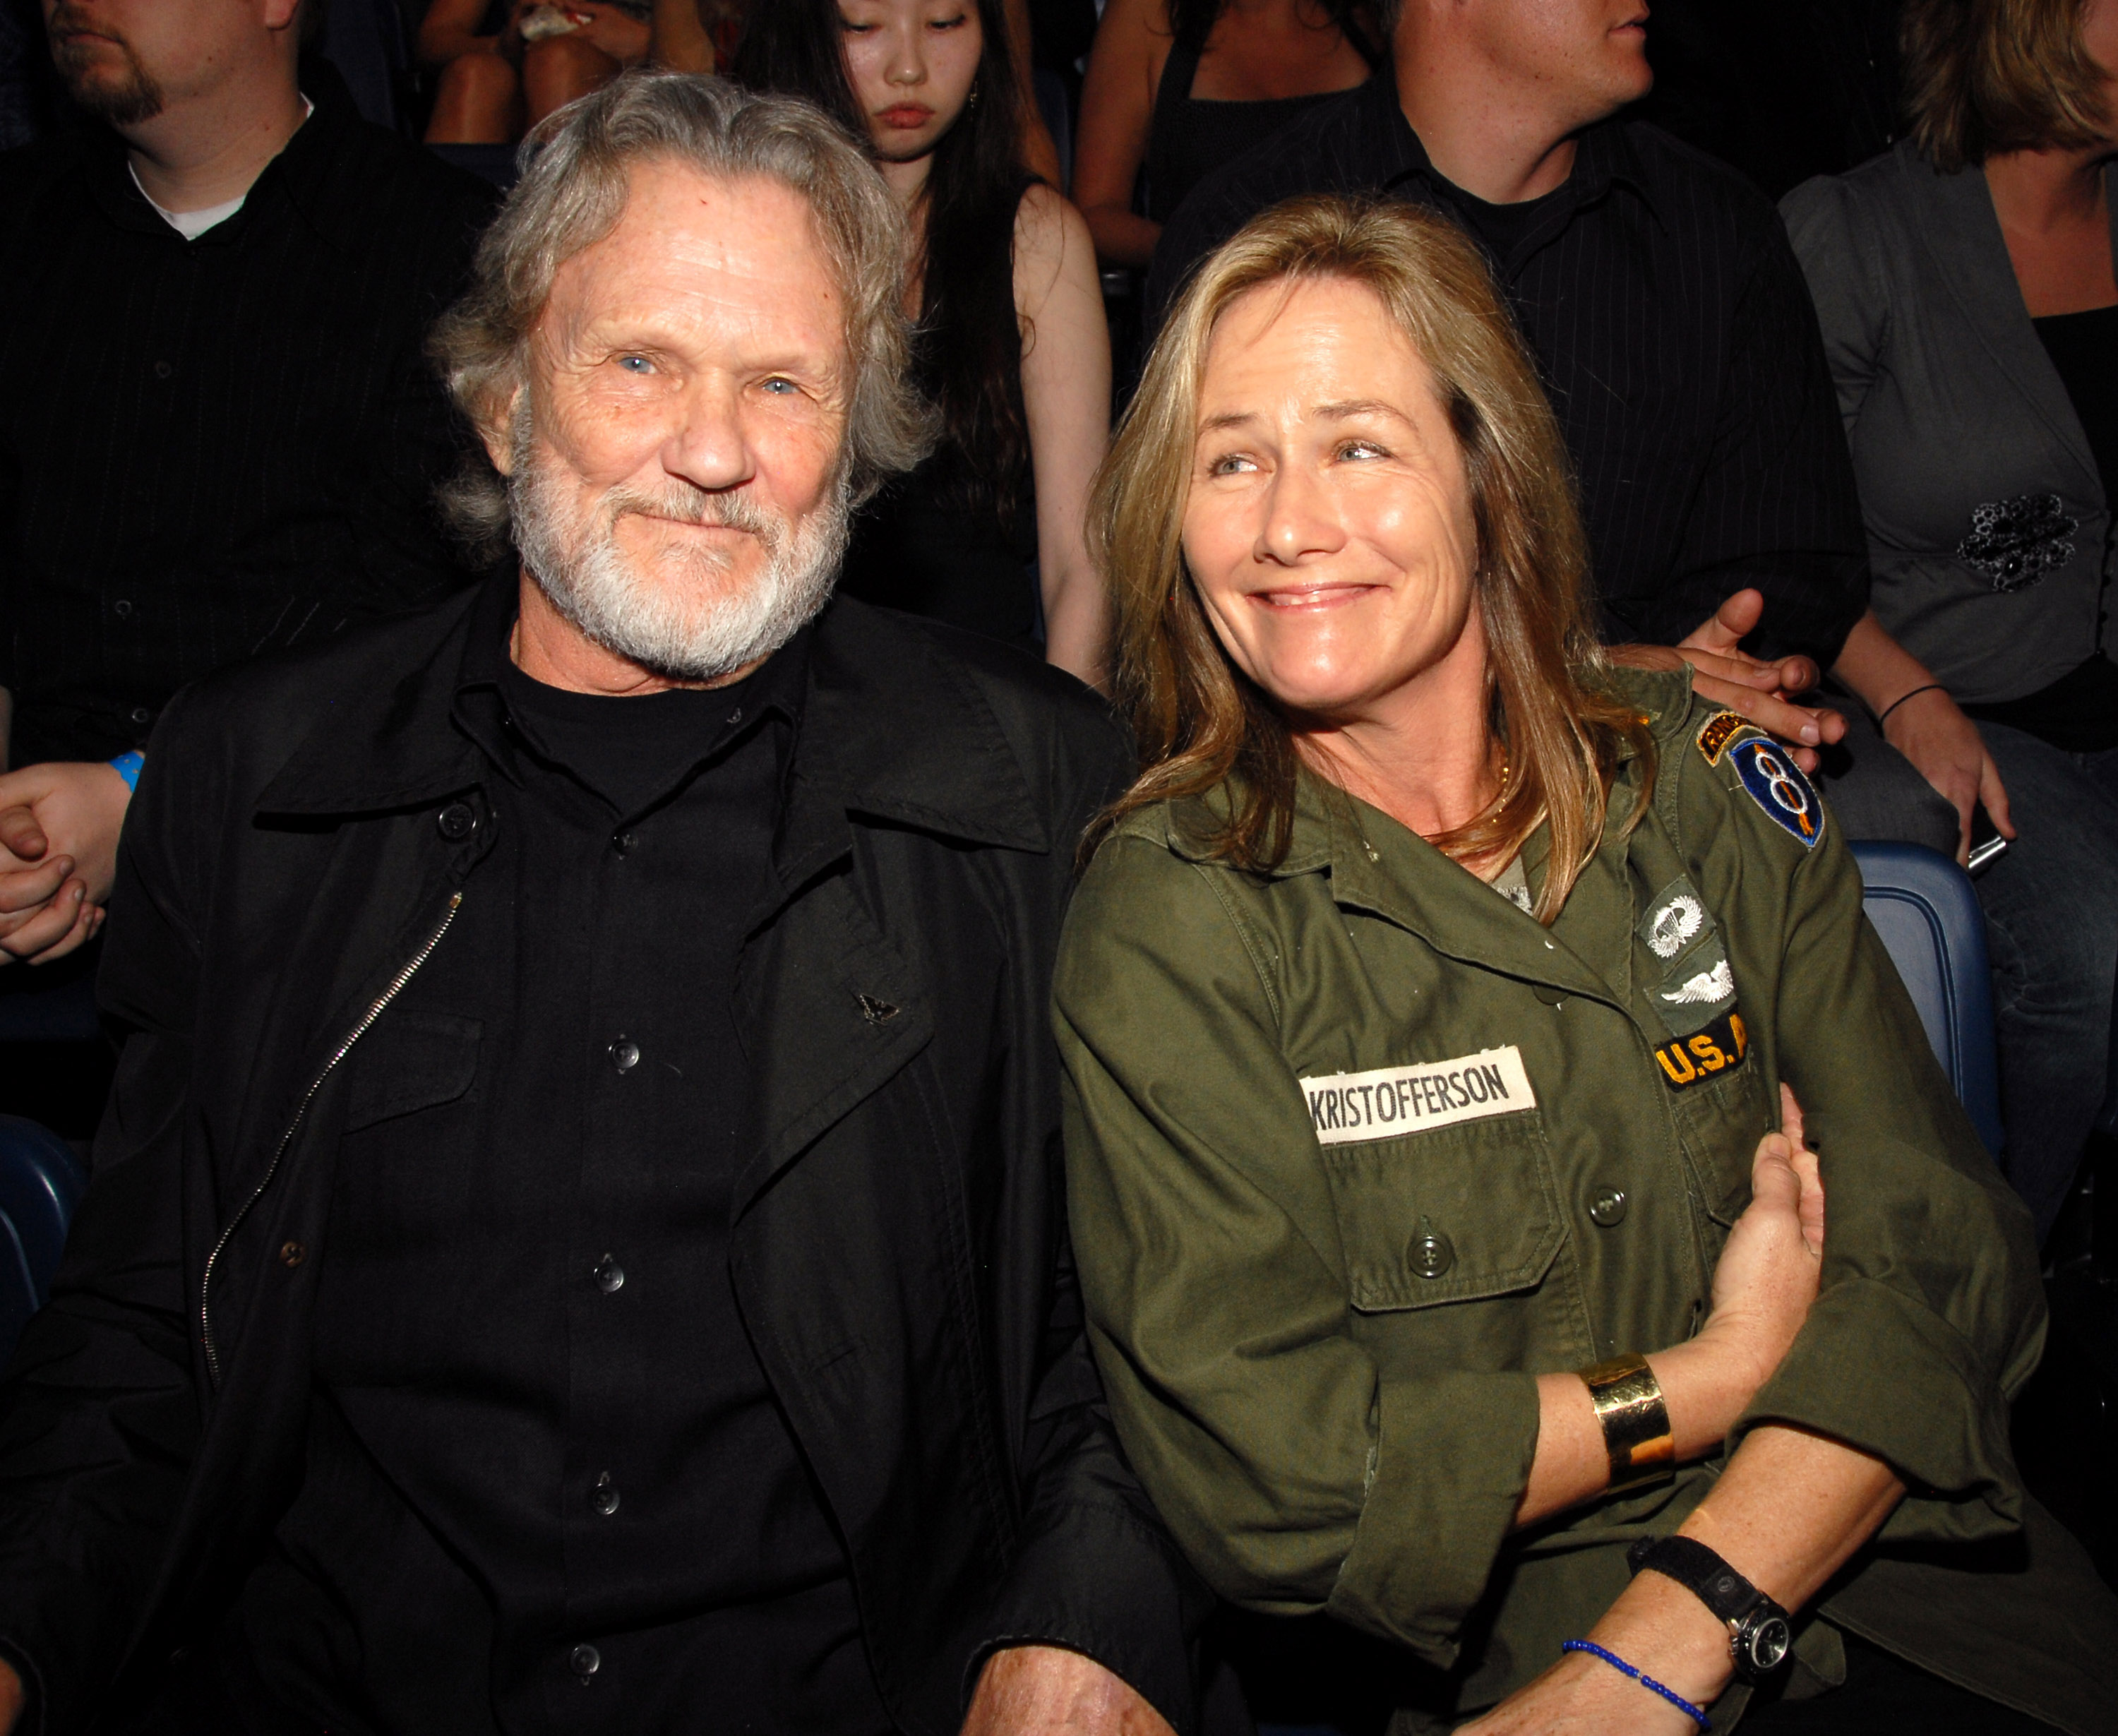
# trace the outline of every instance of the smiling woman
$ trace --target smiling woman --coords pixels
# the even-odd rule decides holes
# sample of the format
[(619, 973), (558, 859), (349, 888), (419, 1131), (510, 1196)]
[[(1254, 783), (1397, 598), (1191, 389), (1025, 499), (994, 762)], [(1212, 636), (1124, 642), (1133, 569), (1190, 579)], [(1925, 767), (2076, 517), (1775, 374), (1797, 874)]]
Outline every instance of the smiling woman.
[[(1222, 1595), (1268, 1615), (1325, 1612), (1409, 1650), (1394, 1733), (1677, 1733), (1742, 1707), (1772, 1728), (1815, 1729), (1816, 1694), (1843, 1680), (1866, 1730), (2000, 1733), (2035, 1728), (1986, 1693), (2080, 1733), (2108, 1729), (2118, 1610), (2078, 1549), (2024, 1495), (2006, 1450), (2006, 1400), (2035, 1366), (2042, 1310), (2028, 1220), (1970, 1128), (1862, 912), (1858, 871), (1800, 770), (1746, 720), (1695, 698), (1687, 676), (1612, 669), (1588, 632), (1582, 540), (1554, 419), (1474, 243), (1417, 208), (1308, 198), (1268, 211), (1204, 263), (1178, 303), (1096, 487), (1092, 526), (1119, 591), (1118, 680), (1145, 768), (1092, 838), (1054, 981), (1055, 1023), (1068, 1078), (1068, 1199), (1091, 1336), (1127, 1454), (1193, 1563)], [(2002, 1581), (1968, 1545), (2016, 1537), (2029, 1567)], [(1829, 1128), (1830, 1240), (1822, 1167), (1803, 1137)]]

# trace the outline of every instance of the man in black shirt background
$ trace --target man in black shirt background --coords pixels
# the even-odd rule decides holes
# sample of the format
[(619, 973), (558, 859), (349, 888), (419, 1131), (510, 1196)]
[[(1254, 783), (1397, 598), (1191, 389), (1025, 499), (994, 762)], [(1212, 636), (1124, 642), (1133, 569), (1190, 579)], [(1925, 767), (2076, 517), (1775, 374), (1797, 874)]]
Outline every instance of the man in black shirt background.
[(137, 752), (170, 695), (191, 679), (263, 651), (321, 641), (349, 623), (418, 605), (466, 581), (433, 510), (432, 491), (458, 456), (451, 413), (422, 350), (427, 326), (458, 289), (492, 197), (484, 185), (360, 118), (334, 70), (298, 56), (312, 7), (291, 0), (44, 0), (52, 56), (74, 102), (101, 122), (1, 156), (0, 160), (0, 665), (12, 711), (0, 802), (1, 953), (49, 960), (80, 944), (99, 921)]
[(53, 1730), (149, 1704), (163, 1729), (842, 1736), (1163, 1736), (1192, 1727), (1186, 1632), (1201, 1599), (1117, 1449), (1086, 1351), (1061, 1206), (1048, 978), (1081, 829), (1130, 775), (1122, 730), (1080, 684), (1006, 648), (830, 595), (854, 505), (923, 450), (927, 418), (908, 382), (902, 218), (867, 158), (815, 109), (709, 80), (630, 74), (572, 108), (515, 189), (437, 344), (497, 465), (456, 491), (464, 521), (512, 542), (520, 561), (466, 597), (195, 684), (157, 725), (124, 840), (98, 989), (127, 1046), (62, 1270), (0, 1391), (0, 1692), (21, 1684)]
[[(1790, 703), (1829, 669), (1874, 712), (1930, 678), (1868, 613), (1866, 539), (1836, 400), (1806, 286), (1774, 208), (1743, 177), (1647, 124), (1616, 117), (1650, 89), (1648, 7), (1638, 0), (1400, 0), (1394, 26), (1392, 67), (1368, 84), (1315, 109), (1196, 188), (1164, 230), (1147, 287), (1150, 309), (1159, 310), (1197, 261), (1259, 211), (1300, 192), (1369, 192), (1413, 199), (1448, 211), (1482, 239), (1537, 358), (1576, 469), (1607, 641), (1642, 664), (1691, 663), (1699, 689), (1794, 743), (1806, 765), (1846, 726), (1836, 714)], [(1864, 835), (1907, 836), (1949, 847), (1980, 794), (2005, 824), (2005, 794), (1973, 728), (1935, 732), (1915, 769), (1886, 745), (1863, 765)]]

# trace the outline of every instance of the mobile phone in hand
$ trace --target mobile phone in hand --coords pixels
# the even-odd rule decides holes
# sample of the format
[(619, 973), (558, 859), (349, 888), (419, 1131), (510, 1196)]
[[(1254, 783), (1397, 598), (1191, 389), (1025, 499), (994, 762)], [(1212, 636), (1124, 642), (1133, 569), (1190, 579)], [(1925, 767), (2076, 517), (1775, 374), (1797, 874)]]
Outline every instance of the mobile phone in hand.
[(2008, 847), (2008, 840), (2000, 833), (1981, 803), (1973, 808), (1967, 871), (1975, 876), (2005, 852)]

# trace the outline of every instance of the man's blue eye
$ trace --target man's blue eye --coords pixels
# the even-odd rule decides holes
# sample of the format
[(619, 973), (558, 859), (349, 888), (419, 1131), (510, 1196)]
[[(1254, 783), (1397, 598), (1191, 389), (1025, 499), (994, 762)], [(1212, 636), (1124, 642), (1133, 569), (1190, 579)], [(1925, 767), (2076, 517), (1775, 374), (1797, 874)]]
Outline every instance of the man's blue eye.
[(770, 392), (779, 394), (792, 393), (798, 390), (793, 382), (783, 378), (772, 378), (763, 382), (763, 389)]
[(651, 365), (645, 357), (636, 355), (626, 355), (619, 358), (619, 365), (629, 372), (643, 374), (651, 371)]

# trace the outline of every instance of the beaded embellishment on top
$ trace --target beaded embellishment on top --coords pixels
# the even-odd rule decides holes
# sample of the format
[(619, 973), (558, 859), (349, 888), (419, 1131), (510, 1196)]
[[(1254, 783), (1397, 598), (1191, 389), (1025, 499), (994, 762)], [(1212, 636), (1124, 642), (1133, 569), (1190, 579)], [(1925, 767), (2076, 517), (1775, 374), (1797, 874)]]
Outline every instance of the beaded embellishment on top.
[(2073, 557), (2075, 545), (2069, 539), (2079, 526), (2078, 519), (2062, 512), (2060, 497), (2054, 493), (2028, 493), (1977, 506), (1972, 509), (1971, 533), (1955, 549), (1958, 557), (1983, 573), (1995, 590), (2007, 594), (2032, 586)]

